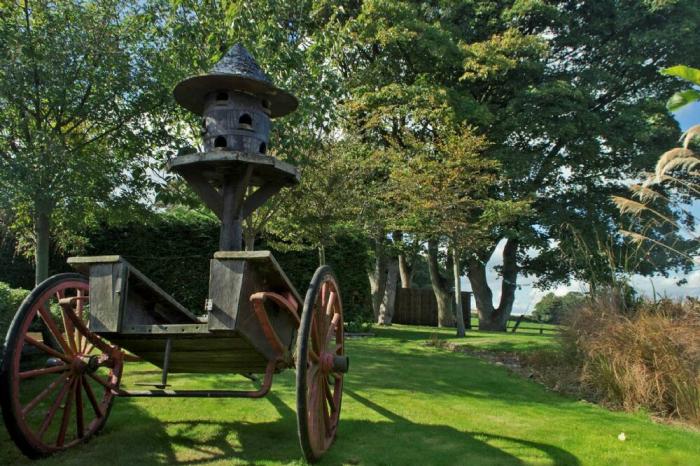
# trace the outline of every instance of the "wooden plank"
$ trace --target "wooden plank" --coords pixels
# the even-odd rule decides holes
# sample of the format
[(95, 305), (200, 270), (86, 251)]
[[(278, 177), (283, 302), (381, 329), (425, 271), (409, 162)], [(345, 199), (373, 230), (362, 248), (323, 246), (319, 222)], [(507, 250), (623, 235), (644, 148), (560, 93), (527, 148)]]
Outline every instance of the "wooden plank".
[(90, 271), (90, 289), (93, 330), (97, 332), (119, 332), (123, 325), (166, 323), (182, 324), (187, 323), (201, 323), (198, 318), (122, 257), (117, 255), (97, 256), (75, 257), (69, 259), (69, 264), (81, 271)]
[(227, 260), (244, 260), (267, 263), (268, 268), (265, 273), (269, 272), (273, 275), (266, 277), (277, 281), (283, 285), (287, 290), (291, 292), (300, 306), (303, 305), (303, 300), (270, 251), (262, 250), (258, 251), (218, 251), (214, 253), (214, 259)]
[(193, 322), (198, 322), (198, 318), (166, 292), (137, 269), (121, 256), (114, 255), (108, 256), (92, 256), (72, 257), (67, 260), (69, 264), (78, 270), (84, 270), (91, 265), (119, 263), (128, 268), (129, 278), (130, 280), (134, 278), (146, 287), (150, 291), (156, 294), (158, 298), (174, 308)]
[(133, 325), (125, 327), (122, 329), (121, 333), (125, 335), (130, 334), (161, 334), (174, 335), (198, 333), (208, 333), (207, 324), (201, 323), (199, 324), (166, 324), (144, 325)]
[(209, 330), (233, 330), (235, 326), (245, 269), (246, 269), (246, 262), (242, 260), (233, 260), (221, 261), (215, 258), (210, 263), (210, 271), (209, 294), (211, 309), (209, 312), (208, 327)]
[(105, 263), (98, 263), (90, 267), (90, 271), (89, 294), (92, 299), (90, 305), (90, 328), (96, 332), (115, 332), (119, 331), (121, 316), (118, 302), (114, 302), (117, 289), (117, 264), (110, 262)]
[[(178, 350), (182, 351), (197, 352), (211, 352), (215, 353), (229, 351), (242, 350), (249, 350), (251, 347), (248, 342), (240, 338), (230, 338), (224, 339), (216, 338), (210, 334), (207, 338), (183, 339), (177, 338), (173, 338), (172, 342), (176, 342)], [(142, 339), (130, 338), (134, 336), (129, 334), (129, 338), (121, 338), (118, 340), (112, 340), (111, 342), (127, 348), (135, 354), (141, 354), (158, 352), (162, 352), (165, 347), (166, 338), (154, 339), (156, 338)]]
[(117, 255), (106, 255), (102, 256), (82, 256), (70, 257), (67, 259), (67, 263), (80, 272), (87, 275), (89, 273), (89, 269), (90, 265), (94, 264), (111, 263), (119, 262), (121, 260), (121, 256)]
[(197, 172), (210, 181), (220, 182), (223, 175), (228, 169), (240, 168), (241, 165), (254, 165), (253, 183), (259, 185), (271, 180), (276, 180), (279, 184), (292, 185), (297, 184), (301, 178), (295, 166), (268, 155), (236, 151), (213, 151), (209, 152), (183, 155), (170, 159), (167, 164), (168, 170), (178, 173), (191, 172)]
[(246, 340), (236, 333), (231, 333), (224, 336), (205, 332), (203, 333), (178, 334), (166, 333), (140, 334), (126, 334), (122, 333), (111, 336), (110, 342), (127, 350), (147, 361), (159, 367), (163, 365), (166, 342), (169, 337), (172, 341), (169, 372), (191, 372), (206, 373), (217, 372), (240, 373), (264, 371), (268, 360)]
[(141, 272), (126, 261), (122, 259), (123, 263), (128, 265), (130, 275), (142, 282), (150, 290), (157, 294), (159, 298), (166, 302), (185, 316), (192, 322), (198, 322), (198, 318), (182, 305), (173, 298), (161, 288), (149, 279)]

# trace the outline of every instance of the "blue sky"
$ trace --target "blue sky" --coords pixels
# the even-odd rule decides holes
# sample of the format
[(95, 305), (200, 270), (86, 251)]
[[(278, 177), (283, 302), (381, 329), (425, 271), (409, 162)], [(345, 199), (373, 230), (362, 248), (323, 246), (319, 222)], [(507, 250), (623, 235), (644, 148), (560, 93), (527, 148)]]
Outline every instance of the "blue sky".
[[(688, 274), (672, 274), (668, 277), (657, 276), (651, 277), (633, 276), (631, 280), (632, 284), (638, 291), (647, 296), (652, 296), (654, 290), (658, 295), (670, 297), (700, 296), (700, 268), (697, 268)], [(570, 291), (585, 291), (585, 284), (578, 282), (574, 282), (566, 286), (562, 286), (549, 290), (539, 290), (532, 286), (533, 278), (520, 276), (518, 280), (520, 286), (516, 294), (513, 314), (521, 314), (531, 312), (537, 302), (548, 292), (553, 292), (558, 295), (563, 295)], [(501, 242), (496, 251), (487, 265), (487, 276), (493, 291), (494, 304), (497, 304), (500, 298), (500, 289), (501, 281), (494, 269), (494, 267), (502, 264), (502, 253), (504, 242)], [(674, 115), (683, 131), (696, 124), (700, 124), (700, 102), (683, 108)], [(471, 287), (467, 279), (462, 276), (462, 290), (470, 291)], [(676, 284), (680, 278), (685, 278), (688, 282), (680, 287)], [(697, 203), (694, 209), (696, 217), (700, 219), (700, 208)], [(476, 308), (472, 297), (472, 309)]]

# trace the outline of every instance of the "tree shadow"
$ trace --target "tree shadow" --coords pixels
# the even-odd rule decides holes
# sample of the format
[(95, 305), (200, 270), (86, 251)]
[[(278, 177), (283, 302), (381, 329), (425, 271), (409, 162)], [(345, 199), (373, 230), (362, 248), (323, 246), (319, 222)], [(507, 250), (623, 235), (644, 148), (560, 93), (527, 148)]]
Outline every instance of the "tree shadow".
[[(373, 465), (418, 464), (444, 465), (463, 464), (521, 465), (534, 460), (543, 464), (575, 466), (581, 463), (571, 453), (551, 445), (481, 432), (463, 432), (446, 425), (416, 423), (391, 411), (348, 389), (344, 393), (373, 411), (385, 420), (373, 421), (353, 419), (341, 420), (339, 438), (322, 459), (322, 464), (369, 464)], [(273, 422), (255, 423), (234, 421), (230, 422), (218, 422), (202, 419), (193, 419), (164, 423), (179, 432), (168, 439), (174, 447), (198, 452), (199, 457), (191, 459), (168, 458), (168, 464), (196, 465), (225, 460), (237, 460), (245, 464), (256, 464), (262, 461), (289, 462), (300, 455), (296, 431), (296, 414), (288, 405), (273, 393), (266, 398), (277, 410), (281, 418)], [(214, 435), (204, 442), (197, 439), (196, 432), (203, 425), (214, 428)], [(231, 441), (231, 434), (235, 434), (235, 441)]]
[[(164, 421), (152, 415), (132, 400), (117, 403), (104, 432), (85, 445), (35, 463), (20, 456), (19, 451), (0, 455), (8, 464), (67, 465), (94, 464), (139, 464), (195, 465), (214, 463), (258, 464), (264, 462), (287, 464), (303, 462), (297, 438), (295, 411), (276, 394), (272, 393), (255, 403), (269, 402), (280, 415), (277, 419), (265, 422), (234, 420), (219, 421), (194, 413), (178, 421)], [(357, 412), (349, 411), (341, 420), (338, 438), (322, 460), (322, 464), (404, 465), (409, 464), (452, 465), (456, 464), (503, 465), (518, 465), (530, 463), (577, 466), (581, 463), (570, 453), (552, 445), (483, 432), (461, 431), (448, 425), (449, 420), (434, 419), (434, 424), (415, 422), (347, 388), (344, 395), (369, 410), (362, 419), (352, 418)], [(9, 443), (9, 439), (1, 439), (0, 444)], [(231, 409), (232, 417), (238, 413)]]

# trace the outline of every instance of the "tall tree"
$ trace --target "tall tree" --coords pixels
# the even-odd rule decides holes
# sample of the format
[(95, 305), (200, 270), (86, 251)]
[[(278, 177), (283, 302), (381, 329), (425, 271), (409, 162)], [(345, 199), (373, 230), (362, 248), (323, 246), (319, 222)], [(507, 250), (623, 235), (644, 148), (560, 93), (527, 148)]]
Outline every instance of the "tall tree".
[[(453, 128), (435, 119), (432, 124), (439, 129), (431, 140), (419, 141), (405, 135), (403, 147), (396, 151), (393, 176), (399, 208), (399, 221), (403, 229), (428, 240), (427, 256), (430, 275), (438, 304), (438, 324), (444, 326), (452, 324), (450, 285), (439, 273), (438, 246), (442, 242), (447, 252), (446, 264), (452, 263), (455, 282), (459, 280), (461, 251), (480, 247), (480, 243), (489, 240), (487, 235), (495, 226), (514, 221), (528, 212), (527, 203), (506, 201), (495, 199), (494, 192), (498, 186), (499, 163), (482, 156), (487, 147), (484, 137), (475, 134), (474, 129), (469, 127)], [(464, 336), (464, 319), (461, 308), (460, 295), (456, 294), (454, 301), (456, 322), (459, 336)], [(459, 286), (455, 286), (455, 292), (459, 293)]]
[[(685, 55), (686, 44), (700, 39), (696, 25), (700, 17), (696, 2), (609, 1), (514, 2), (497, 14), (507, 20), (464, 46), (468, 53), (463, 78), (472, 94), (490, 114), (493, 124), (483, 130), (493, 143), (490, 155), (501, 161), (508, 182), (503, 184), (504, 195), (515, 200), (532, 199), (534, 219), (515, 223), (504, 230), (494, 230), (491, 245), (471, 254), (468, 263), (469, 276), (482, 318), (482, 327), (502, 330), (513, 305), (518, 273), (537, 274), (541, 287), (587, 274), (585, 264), (563, 261), (561, 257), (580, 246), (581, 237), (589, 244), (613, 236), (616, 249), (627, 245), (615, 235), (617, 214), (609, 195), (625, 191), (625, 181), (651, 165), (655, 154), (677, 133), (677, 125), (667, 113), (659, 96), (671, 94), (676, 85), (659, 76), (657, 70)], [(485, 266), (499, 241), (504, 240), (501, 299), (499, 306), (493, 306), (491, 289), (486, 281)], [(640, 264), (642, 272), (658, 269), (659, 264)]]
[[(343, 74), (352, 112), (347, 128), (379, 148), (387, 146), (386, 138), (404, 127), (412, 131), (424, 130), (414, 115), (422, 111), (418, 101), (404, 98), (405, 107), (386, 108), (386, 100), (417, 92), (420, 81), (447, 90), (459, 120), (471, 123), (491, 144), (485, 156), (502, 163), (504, 179), (494, 196), (501, 200), (532, 203), (533, 215), (494, 225), (485, 241), (464, 251), (465, 263), (480, 315), (480, 328), (503, 329), (513, 307), (518, 275), (526, 273), (539, 275), (538, 284), (544, 287), (586, 274), (584, 264), (577, 262), (573, 268), (561, 258), (576, 247), (577, 240), (570, 231), (582, 232), (590, 243), (613, 234), (617, 212), (609, 196), (625, 189), (623, 181), (651, 165), (654, 155), (677, 134), (677, 127), (658, 98), (680, 88), (658, 77), (657, 68), (685, 59), (688, 43), (698, 42), (698, 10), (696, 0), (650, 2), (642, 0), (481, 2), (472, 0), (424, 2), (418, 1), (394, 2), (372, 0), (338, 6), (333, 0), (319, 1), (317, 10), (328, 17), (327, 24), (346, 40), (333, 57)], [(486, 264), (504, 240), (500, 302), (494, 306), (491, 285), (487, 281)], [(659, 264), (647, 264), (646, 270), (658, 269)], [(617, 246), (626, 247), (617, 237)]]
[(47, 277), (50, 241), (52, 232), (57, 245), (70, 249), (80, 243), (79, 229), (93, 220), (98, 209), (112, 207), (121, 200), (137, 204), (144, 186), (148, 185), (146, 148), (150, 142), (159, 144), (165, 135), (156, 116), (165, 94), (151, 72), (153, 61), (158, 59), (156, 44), (147, 36), (152, 30), (139, 2), (120, 2), (107, 0), (54, 2), (26, 1), (5, 3), (0, 20), (0, 133), (0, 186), (3, 192), (1, 208), (11, 215), (11, 227), (24, 245), (33, 250), (37, 283)]

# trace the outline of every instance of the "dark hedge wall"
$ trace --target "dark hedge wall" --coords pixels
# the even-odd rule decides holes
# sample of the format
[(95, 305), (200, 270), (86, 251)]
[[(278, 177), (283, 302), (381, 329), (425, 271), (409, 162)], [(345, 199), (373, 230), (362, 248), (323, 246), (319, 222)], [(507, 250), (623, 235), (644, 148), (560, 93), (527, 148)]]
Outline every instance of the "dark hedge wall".
[[(102, 228), (88, 233), (90, 245), (84, 255), (120, 254), (181, 303), (196, 313), (202, 313), (208, 287), (209, 269), (209, 260), (218, 248), (219, 226), (207, 218), (191, 215), (183, 216), (159, 215), (145, 224), (137, 223)], [(327, 263), (332, 266), (338, 277), (344, 304), (345, 321), (371, 316), (369, 289), (366, 271), (369, 259), (367, 245), (362, 238), (345, 236), (326, 250)], [(316, 250), (283, 252), (273, 250), (274, 255), (303, 298), (318, 261)], [(33, 268), (29, 262), (21, 258), (13, 257), (11, 244), (7, 241), (0, 251), (0, 282), (6, 282), (16, 287), (33, 288)], [(71, 270), (65, 262), (65, 257), (57, 256), (51, 259), (52, 273)], [(266, 249), (265, 244), (259, 244), (255, 249)]]

